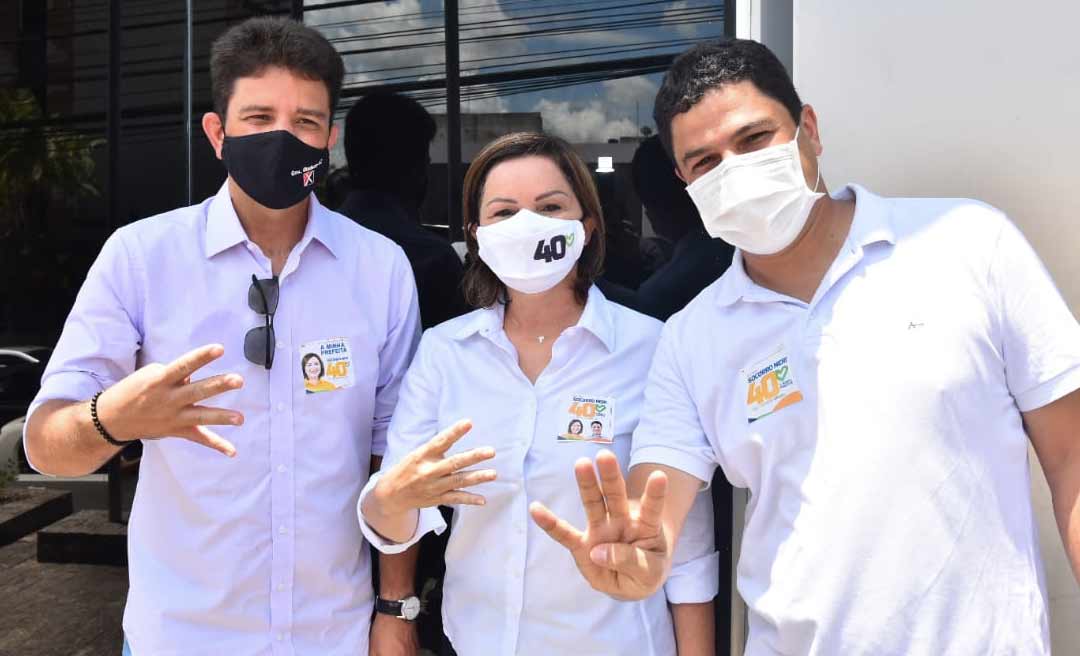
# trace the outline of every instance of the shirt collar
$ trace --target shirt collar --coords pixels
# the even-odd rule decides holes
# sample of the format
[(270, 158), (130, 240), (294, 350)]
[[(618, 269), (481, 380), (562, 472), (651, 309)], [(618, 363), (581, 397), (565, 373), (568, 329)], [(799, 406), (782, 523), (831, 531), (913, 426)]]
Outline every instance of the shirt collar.
[[(613, 352), (616, 346), (614, 323), (608, 301), (601, 291), (594, 285), (590, 287), (584, 310), (575, 328), (584, 329), (601, 341), (609, 352)], [(473, 313), (454, 337), (459, 340), (464, 340), (476, 334), (487, 336), (502, 329), (505, 307), (502, 303), (497, 303), (492, 306)]]
[[(247, 241), (248, 237), (235, 211), (229, 191), (227, 179), (215, 196), (211, 200), (208, 208), (205, 238), (205, 247), (206, 257), (210, 258), (236, 245)], [(305, 247), (308, 242), (313, 239), (324, 245), (334, 257), (338, 257), (338, 237), (336, 229), (327, 209), (321, 205), (313, 192), (310, 196), (308, 221), (299, 245)]]
[[(895, 244), (895, 233), (893, 228), (890, 203), (857, 184), (848, 184), (832, 193), (831, 198), (838, 200), (856, 200), (855, 214), (844, 246), (860, 252), (869, 245), (881, 242)], [(729, 306), (740, 300), (762, 302), (776, 299), (776, 293), (759, 286), (751, 280), (745, 271), (741, 251), (736, 248), (731, 265), (718, 282), (715, 299), (719, 306)]]

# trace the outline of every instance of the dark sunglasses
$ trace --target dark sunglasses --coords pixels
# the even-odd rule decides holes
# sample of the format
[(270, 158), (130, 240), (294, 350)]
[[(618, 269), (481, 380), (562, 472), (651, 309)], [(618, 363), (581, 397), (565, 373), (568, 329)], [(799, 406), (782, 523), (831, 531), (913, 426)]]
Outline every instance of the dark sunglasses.
[(251, 274), (252, 283), (248, 291), (248, 305), (253, 311), (265, 317), (265, 324), (251, 329), (246, 334), (244, 344), (244, 353), (247, 360), (268, 370), (272, 368), (276, 341), (273, 325), (273, 318), (278, 306), (279, 296), (279, 286), (277, 276), (266, 279), (258, 279), (255, 274)]

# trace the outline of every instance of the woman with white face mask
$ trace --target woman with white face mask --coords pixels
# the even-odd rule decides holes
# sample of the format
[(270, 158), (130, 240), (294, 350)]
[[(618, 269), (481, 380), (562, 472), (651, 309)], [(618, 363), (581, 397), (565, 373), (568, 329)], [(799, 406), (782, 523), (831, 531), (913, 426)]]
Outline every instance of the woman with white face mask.
[[(598, 196), (588, 169), (568, 144), (552, 136), (521, 132), (495, 140), (476, 156), (464, 180), (464, 226), (470, 261), (464, 282), (466, 297), (478, 310), (426, 331), (400, 391), (382, 471), (371, 478), (358, 500), (361, 529), (382, 553), (399, 553), (412, 547), (424, 533), (446, 529), (437, 505), (454, 505), (453, 526), (447, 549), (442, 611), (449, 643), (443, 653), (465, 656), (635, 653), (667, 656), (714, 653), (712, 602), (718, 587), (718, 558), (713, 545), (711, 498), (700, 494), (676, 551), (672, 580), (662, 592), (639, 602), (618, 602), (592, 589), (578, 573), (572, 558), (529, 519), (529, 503), (539, 500), (570, 521), (587, 525), (573, 473), (576, 460), (614, 457), (626, 464), (661, 323), (608, 301), (593, 283), (604, 265), (604, 228)], [(602, 429), (570, 435), (567, 426), (595, 425)], [(393, 609), (394, 599), (378, 606)]]

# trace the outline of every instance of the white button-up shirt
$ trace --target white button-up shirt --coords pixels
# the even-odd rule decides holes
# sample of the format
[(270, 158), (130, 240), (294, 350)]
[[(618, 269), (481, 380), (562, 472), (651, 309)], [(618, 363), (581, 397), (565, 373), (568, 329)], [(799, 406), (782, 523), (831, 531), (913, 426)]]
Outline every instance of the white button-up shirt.
[[(486, 506), (456, 506), (447, 552), (442, 610), (446, 633), (461, 656), (528, 654), (675, 654), (674, 635), (667, 603), (711, 601), (718, 589), (718, 557), (714, 549), (711, 496), (699, 494), (675, 559), (681, 564), (666, 591), (639, 602), (618, 602), (592, 589), (578, 571), (570, 554), (531, 521), (527, 506), (536, 499), (582, 529), (586, 523), (573, 472), (576, 459), (595, 456), (602, 447), (614, 450), (624, 467), (629, 459), (631, 433), (638, 422), (646, 376), (661, 326), (660, 322), (610, 302), (593, 286), (578, 324), (565, 330), (553, 344), (551, 361), (533, 385), (520, 370), (516, 350), (503, 330), (503, 306), (479, 310), (428, 330), (406, 377), (391, 426), (384, 470), (460, 418), (471, 418), (474, 428), (451, 449), (450, 454), (481, 446), (494, 446), (496, 458), (479, 466), (496, 468), (499, 480), (470, 490), (486, 496)], [(388, 545), (360, 519), (368, 539), (387, 554), (402, 551), (428, 531), (446, 529), (438, 509), (421, 510), (420, 526), (410, 542)], [(605, 437), (614, 433), (613, 445), (566, 438), (569, 423), (580, 416), (584, 438), (592, 435), (592, 421), (603, 419)], [(368, 494), (378, 479), (375, 474), (362, 494)]]
[(754, 285), (738, 257), (730, 270), (666, 324), (650, 379), (642, 422), (635, 433), (633, 463), (665, 463), (707, 481), (718, 463), (730, 481), (751, 491), (737, 575), (739, 592), (749, 606), (749, 655), (1049, 654), (1047, 603), (1029, 489), (1028, 444), (1020, 413), (1041, 407), (1080, 387), (1080, 329), (1030, 246), (1002, 213), (972, 200), (886, 199), (850, 186), (836, 196), (857, 201), (854, 219), (847, 239), (809, 304)]
[[(166, 363), (201, 344), (223, 343), (226, 354), (197, 373), (196, 378), (234, 371), (245, 378), (244, 388), (206, 401), (244, 413), (243, 427), (212, 427), (238, 448), (234, 460), (183, 439), (146, 440), (128, 534), (130, 589), (124, 616), (124, 633), (135, 655), (366, 654), (373, 600), (368, 550), (352, 516), (373, 455), (382, 453), (401, 378), (417, 345), (419, 325), (415, 286), (404, 252), (390, 241), (321, 206), (312, 194), (306, 230), (281, 271), (274, 363), (269, 371), (244, 359), (245, 332), (265, 321), (247, 306), (251, 276), (271, 277), (271, 261), (246, 237), (224, 185), (215, 198), (121, 228), (108, 240), (80, 291), (31, 409), (50, 399), (85, 400), (148, 362)], [(328, 392), (305, 393), (300, 346), (339, 337), (348, 341), (354, 385)]]

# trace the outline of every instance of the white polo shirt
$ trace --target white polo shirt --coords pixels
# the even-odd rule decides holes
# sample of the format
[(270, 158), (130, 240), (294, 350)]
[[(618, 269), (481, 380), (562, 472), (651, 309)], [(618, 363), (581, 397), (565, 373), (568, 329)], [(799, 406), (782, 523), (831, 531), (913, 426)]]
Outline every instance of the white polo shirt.
[[(225, 185), (212, 199), (125, 226), (108, 240), (81, 289), (29, 413), (50, 399), (85, 400), (149, 362), (167, 363), (201, 344), (223, 343), (226, 354), (197, 373), (195, 379), (230, 371), (244, 376), (244, 387), (206, 402), (243, 412), (244, 426), (212, 428), (238, 448), (234, 459), (180, 438), (145, 441), (137, 491), (128, 527), (129, 587), (123, 630), (135, 656), (218, 656), (366, 654), (373, 600), (368, 549), (352, 517), (359, 492), (368, 477), (371, 454), (381, 454), (401, 379), (418, 342), (419, 324), (415, 286), (407, 259), (396, 244), (321, 206), (313, 194), (303, 239), (292, 250), (280, 276), (280, 299), (274, 322), (277, 342), (273, 367), (269, 371), (244, 359), (245, 332), (265, 321), (247, 306), (251, 276), (271, 277), (271, 261), (245, 235)], [(300, 361), (309, 351), (319, 353), (331, 392), (307, 393)]]
[(857, 202), (849, 236), (810, 304), (756, 286), (746, 275), (741, 259), (665, 326), (651, 373), (642, 420), (634, 436), (632, 463), (663, 463), (707, 481), (718, 463), (732, 483), (751, 492), (737, 576), (739, 591), (750, 609), (748, 655), (835, 655), (1049, 654), (1047, 602), (1029, 488), (1028, 441), (1019, 414), (1042, 406), (1080, 387), (1080, 329), (1032, 249), (1005, 216), (986, 205), (966, 200), (880, 198), (854, 185), (835, 194)]
[[(577, 458), (594, 457), (602, 447), (613, 450), (625, 466), (629, 459), (631, 433), (638, 422), (646, 376), (661, 326), (660, 322), (610, 302), (593, 286), (578, 324), (565, 330), (553, 343), (552, 360), (533, 385), (521, 372), (515, 348), (503, 331), (503, 305), (475, 311), (426, 331), (402, 387), (388, 439), (384, 471), (454, 421), (470, 417), (475, 427), (452, 448), (451, 454), (481, 446), (494, 446), (497, 454), (489, 466), (497, 470), (499, 480), (473, 489), (488, 500), (485, 506), (456, 506), (447, 551), (442, 611), (445, 631), (460, 656), (632, 654), (675, 655), (673, 628), (667, 602), (705, 602), (716, 596), (718, 585), (718, 557), (714, 547), (711, 496), (699, 494), (675, 560), (681, 563), (664, 591), (640, 602), (618, 602), (592, 589), (580, 575), (570, 554), (533, 523), (527, 506), (536, 499), (582, 529), (586, 523), (572, 468)], [(419, 529), (411, 541), (403, 544), (387, 544), (360, 519), (368, 539), (385, 553), (402, 552), (429, 530), (440, 532), (446, 527), (437, 508), (422, 510)], [(361, 495), (369, 493), (381, 474), (375, 474)], [(592, 441), (594, 422), (599, 422), (600, 441)]]

